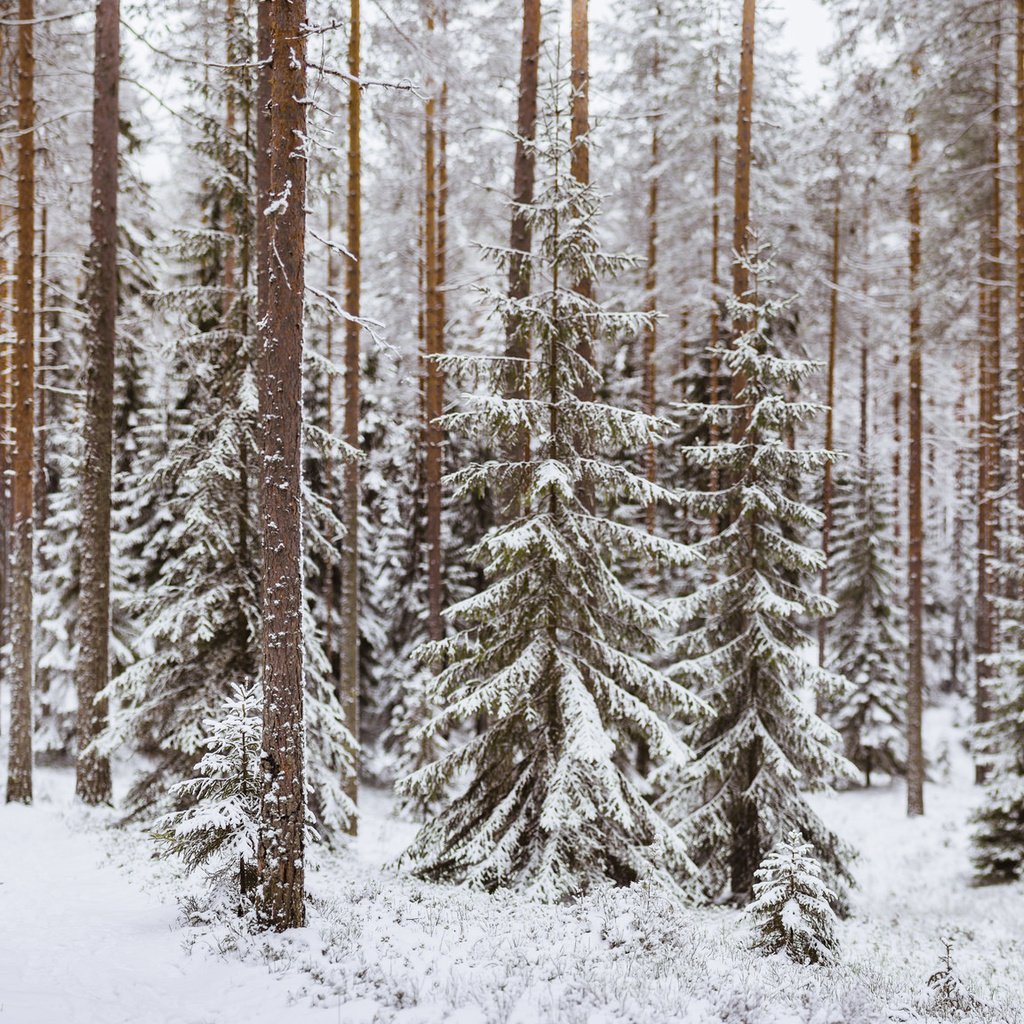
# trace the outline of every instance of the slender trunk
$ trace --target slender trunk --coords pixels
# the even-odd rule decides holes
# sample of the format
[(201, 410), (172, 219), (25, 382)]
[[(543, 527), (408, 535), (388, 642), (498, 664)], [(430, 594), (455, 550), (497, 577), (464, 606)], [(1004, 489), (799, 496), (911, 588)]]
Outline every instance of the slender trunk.
[(87, 804), (108, 803), (111, 797), (110, 765), (106, 758), (92, 754), (89, 747), (106, 725), (106, 704), (97, 698), (109, 681), (110, 579), (110, 545), (112, 486), (113, 402), (117, 298), (117, 200), (119, 41), (119, 0), (99, 0), (96, 13), (91, 228), (87, 289), (87, 369), (84, 429), (85, 455), (81, 489), (82, 520), (79, 618), (76, 635), (79, 640), (79, 657), (76, 674), (78, 701), (76, 793)]
[[(831, 451), (834, 447), (834, 414), (836, 353), (839, 310), (841, 202), (841, 166), (837, 180), (833, 214), (831, 260), (831, 288), (826, 385), (826, 404), (825, 449)], [(827, 597), (829, 590), (829, 565), (831, 534), (833, 523), (833, 467), (831, 462), (827, 462), (824, 468), (823, 491), (823, 507), (822, 550), (824, 561), (821, 576), (821, 594)], [(827, 621), (823, 616), (818, 623), (818, 665), (824, 667), (826, 659)]]
[[(1001, 291), (1002, 285), (1000, 224), (1001, 220), (1000, 153), (1000, 63), (1001, 33), (998, 26), (993, 38), (994, 48), (991, 153), (992, 188), (989, 222), (981, 261), (982, 303), (980, 320), (981, 338), (981, 364), (979, 436), (978, 553), (978, 593), (976, 605), (976, 670), (975, 723), (985, 723), (989, 718), (989, 681), (991, 672), (987, 657), (996, 651), (996, 624), (994, 563), (998, 558), (999, 536), (999, 510), (996, 495), (1000, 480), (1000, 465)], [(976, 782), (984, 782), (987, 767), (979, 762), (976, 766)]]
[[(426, 526), (428, 585), (428, 634), (431, 641), (443, 638), (442, 513), (443, 434), (438, 419), (443, 410), (443, 378), (441, 368), (433, 357), (443, 353), (443, 326), (439, 295), (439, 273), (441, 266), (439, 255), (439, 196), (437, 154), (437, 97), (432, 89), (425, 104), (425, 232), (426, 332), (425, 473), (427, 521)], [(427, 17), (427, 31), (432, 34), (434, 28), (433, 12)]]
[[(571, 147), (570, 174), (581, 185), (590, 185), (589, 139), (589, 0), (571, 0), (571, 34), (570, 83), (572, 91), (570, 123), (570, 137)], [(584, 299), (592, 300), (594, 296), (594, 281), (587, 276), (574, 282), (574, 291)], [(592, 336), (586, 335), (580, 343), (578, 351), (588, 365), (595, 366), (595, 355)], [(585, 401), (591, 401), (596, 397), (593, 381), (585, 378), (579, 389), (579, 397)], [(584, 504), (593, 506), (593, 496), (588, 493), (584, 495)]]
[[(722, 81), (721, 74), (721, 54), (717, 45), (714, 56), (714, 102), (712, 152), (712, 187), (711, 294), (709, 376), (709, 404), (713, 406), (719, 403), (719, 358), (718, 351), (720, 340), (720, 271), (719, 267), (721, 222), (721, 113), (720, 98)], [(709, 490), (713, 492), (719, 489), (719, 468), (713, 465), (709, 474)], [(713, 421), (709, 428), (709, 444), (716, 445), (719, 440), (719, 426)], [(718, 534), (718, 516), (714, 515), (710, 524), (712, 534)]]
[[(750, 188), (752, 153), (752, 118), (754, 97), (756, 0), (743, 0), (740, 71), (737, 113), (737, 140), (734, 185), (734, 211), (733, 244), (734, 251), (742, 256), (747, 253), (750, 240)], [(733, 260), (733, 295), (738, 302), (750, 302), (750, 274), (742, 260)], [(743, 373), (735, 373), (732, 380), (732, 399), (735, 404), (746, 387)], [(749, 418), (749, 409), (737, 415), (733, 428), (734, 438), (742, 436)], [(750, 326), (742, 316), (733, 326), (735, 337), (742, 335)]]
[[(915, 110), (909, 111), (909, 290), (910, 296), (908, 405), (909, 451), (907, 480), (908, 546), (909, 667), (907, 701), (907, 812), (910, 817), (924, 814), (924, 764), (922, 744), (923, 652), (923, 534), (922, 511), (922, 423), (921, 414), (922, 360), (921, 303), (919, 291), (921, 259), (921, 199), (919, 177), (921, 146)], [(921, 72), (916, 55), (912, 62), (912, 76), (916, 82)]]
[[(658, 188), (659, 135), (656, 119), (651, 127), (651, 159), (650, 180), (648, 188), (648, 237), (645, 285), (645, 309), (653, 315), (657, 308)], [(657, 330), (656, 321), (652, 320), (643, 333), (643, 358), (644, 412), (651, 416), (656, 415), (656, 362)], [(652, 436), (647, 443), (644, 455), (646, 479), (652, 484), (656, 483), (657, 475), (656, 447)], [(654, 533), (656, 506), (654, 502), (649, 502), (645, 510), (645, 521), (648, 532)], [(654, 72), (657, 76), (657, 59), (655, 55)]]
[[(10, 388), (12, 365), (12, 350), (9, 331), (11, 326), (7, 317), (9, 297), (8, 277), (9, 269), (7, 261), (0, 254), (0, 679), (7, 678), (8, 663), (5, 653), (9, 636), (9, 596), (10, 574), (9, 550), (10, 532), (10, 466), (12, 441), (11, 426)], [(6, 229), (6, 207), (0, 203), (0, 236)], [(0, 168), (2, 168), (2, 154), (0, 154)]]
[[(348, 459), (344, 466), (343, 524), (345, 531), (343, 542), (341, 612), (341, 696), (347, 725), (359, 751), (360, 716), (359, 607), (359, 578), (358, 537), (360, 498), (360, 467), (357, 459)], [(350, 255), (345, 264), (345, 304), (350, 317), (360, 316), (361, 267), (360, 260), (361, 224), (361, 91), (358, 81), (360, 70), (360, 0), (350, 0), (350, 19), (348, 57), (349, 87), (347, 207), (347, 245)], [(354, 449), (360, 448), (360, 325), (350, 318), (345, 326), (345, 440)], [(358, 794), (358, 762), (351, 775), (344, 780), (346, 793), (354, 803)], [(349, 829), (354, 835), (358, 824), (354, 815)]]
[(34, 373), (35, 363), (34, 340), (35, 140), (33, 0), (20, 0), (18, 7), (18, 104), (17, 217), (18, 251), (15, 269), (14, 310), (15, 345), (12, 353), (11, 420), (13, 439), (11, 501), (11, 547), (9, 597), (10, 652), (9, 677), (11, 681), (7, 802), (32, 802), (32, 783), (33, 595), (32, 576), (33, 546)]
[[(532, 247), (532, 229), (526, 209), (534, 202), (535, 157), (532, 147), (536, 134), (540, 41), (542, 12), (540, 0), (524, 0), (516, 142), (514, 162), (513, 200), (509, 248), (515, 253), (530, 254)], [(531, 356), (531, 339), (524, 324), (510, 319), (506, 336), (506, 356), (521, 363), (510, 368), (511, 385), (508, 390), (509, 397), (517, 401), (528, 398), (528, 369)], [(520, 301), (529, 294), (531, 284), (529, 260), (513, 256), (509, 266), (509, 298)], [(526, 462), (529, 457), (530, 435), (524, 428), (510, 453), (513, 460)], [(509, 495), (514, 503), (517, 496)]]
[(307, 167), (304, 143), (306, 124), (306, 4), (301, 0), (283, 4), (262, 0), (258, 8), (257, 235), (258, 273), (258, 343), (257, 370), (260, 453), (260, 519), (262, 539), (261, 605), (262, 609), (261, 672), (264, 699), (261, 770), (262, 796), (258, 860), (260, 883), (257, 909), (262, 926), (279, 931), (304, 925), (304, 839), (305, 817), (303, 696), (301, 489), (302, 369), (306, 182)]

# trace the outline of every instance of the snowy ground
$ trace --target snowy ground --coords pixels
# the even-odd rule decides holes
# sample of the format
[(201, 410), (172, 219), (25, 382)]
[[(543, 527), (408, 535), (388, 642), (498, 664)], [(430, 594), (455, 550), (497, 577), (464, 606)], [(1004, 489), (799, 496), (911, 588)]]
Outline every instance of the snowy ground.
[[(928, 729), (949, 752), (933, 749), (942, 778), (928, 788), (928, 816), (913, 822), (904, 818), (902, 786), (841, 794), (818, 802), (831, 824), (860, 850), (852, 917), (841, 926), (843, 964), (834, 970), (805, 969), (746, 953), (743, 920), (733, 911), (677, 908), (645, 888), (599, 891), (574, 906), (547, 907), (413, 882), (382, 866), (411, 837), (411, 826), (391, 818), (385, 794), (365, 795), (361, 836), (351, 852), (321, 859), (309, 882), (314, 897), (309, 927), (282, 938), (256, 939), (233, 927), (184, 925), (176, 897), (199, 883), (182, 881), (172, 865), (152, 860), (145, 836), (106, 829), (107, 816), (74, 808), (70, 772), (40, 770), (35, 807), (0, 807), (0, 1024), (290, 1024), (308, 1021), (350, 1024), (555, 1024), (705, 1024), (874, 1024), (886, 1021), (1024, 1021), (1024, 887), (971, 889), (964, 822), (974, 799), (970, 764), (956, 742), (949, 711), (932, 714)], [(965, 1019), (930, 1001), (925, 982), (937, 965), (943, 936), (952, 937), (965, 986), (983, 1005)]]

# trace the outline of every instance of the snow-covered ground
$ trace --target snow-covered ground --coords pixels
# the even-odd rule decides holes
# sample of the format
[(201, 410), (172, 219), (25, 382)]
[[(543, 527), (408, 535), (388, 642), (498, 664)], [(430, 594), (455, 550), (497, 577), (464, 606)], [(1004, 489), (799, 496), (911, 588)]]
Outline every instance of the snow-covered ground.
[[(965, 821), (975, 797), (969, 761), (956, 741), (951, 710), (931, 714), (928, 731), (949, 751), (932, 750), (941, 778), (927, 788), (928, 814), (922, 821), (905, 819), (901, 785), (820, 798), (819, 807), (836, 829), (861, 851), (850, 919), (841, 924), (842, 964), (834, 969), (802, 968), (745, 951), (745, 922), (734, 911), (677, 907), (644, 887), (596, 892), (573, 906), (537, 906), (505, 894), (493, 896), (417, 883), (386, 865), (411, 837), (413, 826), (393, 819), (386, 794), (365, 793), (361, 835), (350, 852), (318, 857), (309, 879), (313, 897), (309, 927), (283, 937), (254, 938), (233, 925), (186, 925), (178, 899), (199, 891), (200, 879), (183, 880), (173, 865), (152, 859), (149, 841), (140, 834), (108, 829), (109, 815), (75, 808), (69, 771), (41, 769), (35, 807), (0, 807), (0, 1024), (289, 1024), (308, 1021), (348, 1024), (555, 1024), (640, 1024), (726, 1022), (738, 1024), (874, 1024), (886, 1021), (1024, 1021), (1024, 887), (971, 888)], [(926, 981), (937, 966), (943, 937), (952, 938), (965, 987), (982, 1005), (965, 1019), (930, 1001)]]

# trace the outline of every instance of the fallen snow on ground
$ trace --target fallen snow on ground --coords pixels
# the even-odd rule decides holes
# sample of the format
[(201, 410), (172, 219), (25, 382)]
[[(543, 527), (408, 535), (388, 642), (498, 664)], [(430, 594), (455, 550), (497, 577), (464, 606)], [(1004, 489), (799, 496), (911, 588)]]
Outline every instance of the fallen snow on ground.
[[(349, 852), (315, 856), (309, 877), (312, 900), (309, 927), (285, 936), (253, 937), (231, 921), (214, 926), (185, 924), (177, 901), (199, 892), (201, 879), (184, 880), (174, 865), (154, 860), (144, 835), (106, 828), (108, 815), (74, 808), (70, 773), (44, 769), (37, 806), (0, 808), (0, 1024), (288, 1024), (307, 1021), (349, 1024), (701, 1024), (877, 1024), (888, 1021), (1024, 1022), (1024, 887), (970, 888), (966, 820), (977, 793), (949, 710), (933, 712), (927, 729), (944, 749), (931, 751), (941, 777), (927, 789), (927, 817), (906, 820), (902, 785), (822, 797), (815, 802), (833, 826), (860, 850), (851, 918), (840, 927), (844, 959), (835, 969), (799, 968), (780, 958), (764, 959), (746, 951), (746, 922), (733, 910), (681, 908), (646, 887), (595, 892), (573, 906), (537, 906), (505, 893), (494, 896), (415, 882), (387, 864), (410, 840), (416, 827), (392, 818), (388, 796), (371, 790), (363, 795), (361, 835)], [(983, 1004), (966, 1018), (930, 1001), (927, 979), (936, 968), (944, 937), (952, 938), (965, 988)]]

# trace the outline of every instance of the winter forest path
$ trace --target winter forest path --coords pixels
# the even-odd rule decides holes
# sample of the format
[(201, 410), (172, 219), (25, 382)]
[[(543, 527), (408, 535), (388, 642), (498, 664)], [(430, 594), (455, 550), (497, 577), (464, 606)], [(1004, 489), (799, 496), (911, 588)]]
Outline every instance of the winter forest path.
[(169, 892), (160, 892), (156, 875), (145, 869), (128, 876), (102, 834), (89, 829), (90, 822), (69, 822), (65, 816), (80, 813), (69, 809), (63, 790), (72, 779), (41, 771), (36, 778), (43, 789), (34, 807), (0, 804), (0, 1024), (233, 1024), (279, 1024), (310, 1020), (330, 1021), (330, 1014), (300, 1005), (288, 1006), (288, 986), (262, 966), (228, 956), (192, 955), (184, 947), (178, 907)]

